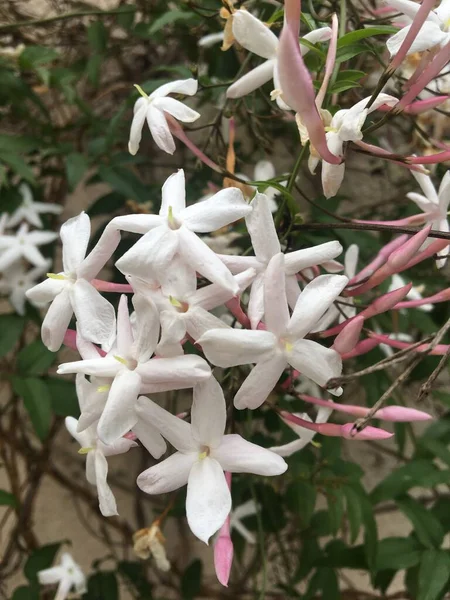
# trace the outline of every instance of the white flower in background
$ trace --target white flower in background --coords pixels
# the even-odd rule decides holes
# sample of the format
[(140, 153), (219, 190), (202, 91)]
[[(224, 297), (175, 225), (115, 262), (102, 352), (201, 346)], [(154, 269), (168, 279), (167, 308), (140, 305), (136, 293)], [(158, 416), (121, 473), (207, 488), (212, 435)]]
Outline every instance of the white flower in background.
[(225, 478), (224, 471), (256, 474), (270, 476), (282, 474), (287, 469), (287, 465), (280, 457), (269, 451), (245, 440), (237, 434), (224, 435), (226, 423), (226, 406), (222, 390), (213, 376), (206, 381), (196, 385), (194, 389), (194, 398), (191, 411), (191, 425), (185, 422), (145, 398), (140, 398), (138, 402), (138, 411), (142, 419), (157, 427), (161, 433), (177, 450), (175, 454), (140, 474), (137, 480), (138, 486), (145, 492), (151, 494), (166, 493), (177, 489), (187, 484), (186, 511), (188, 523), (194, 535), (206, 543), (213, 534), (222, 526), (231, 510), (231, 495)]
[[(407, 285), (407, 281), (398, 274), (395, 274), (392, 276), (391, 285), (389, 286), (388, 293), (406, 285)], [(423, 298), (422, 293), (424, 286), (413, 286), (410, 291), (407, 295), (405, 299), (408, 300), (420, 300)], [(415, 307), (425, 312), (429, 312), (434, 309), (434, 305), (430, 303)], [(401, 312), (407, 312), (402, 309)]]
[[(48, 272), (52, 262), (49, 258), (43, 266), (31, 268), (27, 270), (21, 262), (13, 264), (9, 268), (4, 270), (0, 282), (0, 294), (8, 295), (10, 303), (19, 315), (25, 315), (26, 292), (36, 285), (36, 281), (40, 279), (44, 273)], [(38, 304), (31, 302), (36, 306)]]
[[(262, 160), (257, 162), (254, 168), (254, 181), (266, 181), (274, 178), (276, 174), (275, 172), (275, 168), (272, 162), (268, 160)], [(273, 187), (269, 187), (265, 189), (264, 194), (267, 198), (269, 203), (269, 208), (272, 213), (276, 211), (278, 206), (274, 198), (281, 192)], [(237, 174), (237, 177), (246, 181), (250, 181), (250, 178), (244, 174)], [(257, 188), (253, 186), (249, 186), (253, 191), (257, 192)], [(286, 186), (286, 181), (280, 183), (280, 185)]]
[(137, 319), (136, 327), (133, 332), (128, 311), (127, 298), (124, 294), (119, 301), (117, 324), (117, 336), (111, 349), (105, 356), (63, 364), (58, 367), (58, 374), (77, 373), (98, 377), (108, 378), (112, 380), (105, 406), (98, 424), (98, 435), (105, 444), (112, 444), (136, 426), (138, 419), (135, 409), (138, 394), (147, 391), (149, 386), (155, 385), (154, 391), (172, 390), (191, 386), (198, 381), (210, 377), (210, 370), (206, 362), (200, 357), (193, 355), (178, 356), (173, 358), (150, 359), (157, 345), (159, 330), (159, 315), (157, 309), (149, 300), (137, 295), (133, 298)]
[(63, 209), (61, 205), (50, 203), (34, 202), (30, 187), (27, 184), (23, 183), (19, 187), (19, 191), (22, 197), (22, 202), (21, 204), (6, 221), (6, 226), (9, 228), (13, 228), (20, 224), (23, 221), (37, 228), (42, 228), (43, 224), (40, 217), (40, 214), (49, 213), (57, 215), (61, 213)]
[(173, 98), (167, 96), (172, 93), (181, 94), (192, 96), (197, 92), (198, 82), (192, 79), (174, 81), (163, 85), (158, 88), (148, 96), (140, 87), (136, 86), (142, 97), (137, 100), (134, 107), (134, 113), (128, 146), (130, 154), (135, 155), (138, 151), (142, 135), (142, 129), (146, 119), (153, 138), (158, 147), (168, 153), (173, 154), (176, 148), (172, 133), (167, 122), (166, 113), (183, 122), (193, 122), (199, 118), (200, 114)]
[[(438, 45), (443, 47), (450, 39), (450, 2), (447, 0), (441, 0), (440, 5), (435, 9), (430, 11), (426, 20), (419, 31), (407, 53), (407, 55), (417, 52), (422, 52), (430, 49)], [(409, 0), (386, 0), (385, 4), (393, 9), (402, 13), (412, 22), (420, 7), (420, 3)], [(410, 25), (406, 25), (397, 33), (387, 40), (386, 45), (392, 57), (397, 54), (410, 29)]]
[[(327, 131), (326, 136), (328, 148), (335, 156), (343, 156), (345, 143), (351, 141), (359, 141), (363, 139), (362, 129), (368, 114), (376, 110), (383, 104), (393, 106), (398, 103), (398, 99), (387, 94), (381, 93), (370, 107), (366, 109), (370, 96), (355, 104), (352, 108), (339, 110), (332, 117), (328, 111), (322, 111)], [(321, 176), (324, 195), (328, 198), (336, 195), (342, 183), (345, 172), (345, 160), (337, 166), (322, 160), (322, 172)], [(311, 148), (308, 164), (310, 171), (314, 173), (320, 159), (315, 149)], [(295, 116), (303, 146), (309, 138), (307, 131), (298, 116)]]
[[(290, 318), (284, 283), (284, 256), (280, 253), (272, 258), (267, 268), (264, 281), (264, 309), (266, 330), (242, 330), (232, 329), (209, 330), (197, 342), (202, 348), (207, 358), (214, 364), (225, 368), (252, 363), (257, 363), (245, 380), (234, 398), (234, 405), (239, 409), (247, 408), (254, 409), (259, 407), (270, 394), (286, 367), (290, 365), (304, 376), (323, 386), (332, 378), (340, 375), (342, 368), (341, 357), (336, 351), (304, 338), (314, 327), (317, 322), (343, 290), (348, 281), (347, 277), (339, 275), (321, 275), (308, 284), (301, 293)], [(333, 392), (338, 396), (343, 390), (339, 389)]]
[(218, 257), (196, 234), (210, 232), (221, 228), (251, 213), (252, 209), (245, 201), (240, 189), (232, 187), (223, 189), (209, 199), (186, 207), (184, 171), (181, 169), (166, 180), (162, 189), (162, 202), (159, 215), (132, 215), (124, 219), (131, 231), (139, 230), (140, 223), (146, 222), (147, 233), (127, 252), (116, 263), (117, 268), (125, 274), (145, 280), (163, 277), (177, 252), (185, 263), (213, 283), (217, 283), (228, 289), (234, 294), (238, 293), (239, 287), (229, 270)]
[(200, 38), (198, 42), (198, 46), (203, 48), (207, 48), (211, 47), (217, 43), (225, 41), (224, 40), (225, 35), (224, 31), (220, 31), (222, 32), (217, 32), (206, 35)]
[(234, 529), (250, 544), (256, 544), (256, 537), (242, 522), (242, 520), (249, 516), (257, 514), (259, 507), (254, 500), (248, 500), (248, 501), (240, 505), (230, 513), (230, 532)]
[(106, 457), (125, 453), (132, 447), (137, 446), (135, 442), (131, 440), (123, 438), (116, 440), (113, 444), (107, 445), (103, 444), (98, 438), (95, 425), (93, 425), (81, 433), (77, 431), (78, 420), (72, 417), (66, 417), (65, 422), (66, 427), (71, 436), (80, 444), (79, 454), (86, 454), (86, 477), (88, 482), (92, 485), (96, 486), (99, 500), (99, 504), (100, 510), (103, 516), (113, 516), (118, 514), (116, 502), (113, 494), (107, 482), (108, 465)]
[[(430, 176), (412, 170), (411, 172), (423, 191), (423, 195), (415, 192), (408, 193), (407, 197), (415, 202), (418, 207), (425, 213), (426, 222), (431, 224), (433, 229), (449, 233), (448, 212), (450, 201), (450, 170), (444, 175), (437, 193)], [(444, 258), (437, 259), (436, 264), (438, 268), (442, 268), (447, 262), (448, 246), (436, 254)]]
[[(314, 329), (314, 332), (318, 331), (322, 331), (326, 329), (337, 319), (340, 323), (356, 315), (356, 308), (354, 305), (354, 297), (338, 297), (333, 305), (328, 310), (320, 320)], [(355, 276), (356, 272), (359, 252), (359, 247), (355, 244), (350, 245), (345, 254), (344, 265), (344, 275), (350, 280)], [(336, 304), (340, 302), (339, 306)]]
[(58, 584), (57, 592), (54, 600), (64, 600), (68, 597), (72, 587), (77, 595), (81, 595), (87, 591), (86, 584), (86, 577), (77, 563), (75, 563), (72, 557), (69, 553), (62, 553), (60, 565), (39, 571), (37, 574), (40, 585), (47, 585)]
[[(289, 421), (281, 417), (284, 423), (296, 433), (299, 439), (293, 441), (283, 445), (269, 448), (271, 451), (281, 456), (286, 457), (290, 456), (307, 446), (314, 438), (317, 432), (305, 428)], [(326, 423), (333, 410), (326, 407), (319, 407), (316, 415), (315, 423)], [(313, 422), (307, 413), (293, 413), (295, 416), (307, 421)]]
[[(48, 279), (27, 291), (26, 296), (30, 301), (39, 305), (51, 303), (43, 322), (41, 333), (44, 344), (52, 351), (57, 351), (61, 345), (74, 312), (77, 319), (77, 326), (83, 338), (90, 341), (107, 345), (111, 343), (111, 333), (115, 326), (115, 312), (113, 307), (89, 282), (103, 266), (109, 256), (92, 253), (85, 258), (90, 235), (90, 218), (83, 212), (76, 217), (70, 219), (63, 224), (60, 231), (63, 248), (63, 271), (57, 274), (48, 274)], [(45, 232), (32, 232), (41, 235)]]
[(47, 260), (38, 249), (38, 246), (49, 244), (57, 238), (59, 234), (48, 231), (35, 231), (29, 232), (29, 226), (24, 222), (15, 234), (11, 235), (0, 234), (0, 273), (21, 259), (26, 259), (32, 264), (37, 267), (43, 267), (47, 265)]
[[(256, 275), (252, 283), (248, 305), (248, 314), (253, 330), (257, 327), (264, 314), (264, 294), (263, 287), (264, 277), (270, 260), (281, 251), (279, 239), (270, 209), (269, 200), (265, 194), (256, 193), (251, 205), (252, 211), (246, 218), (246, 224), (251, 240), (255, 256), (220, 255), (220, 258), (232, 273), (239, 273), (250, 268), (255, 269)], [(300, 293), (298, 282), (296, 274), (306, 268), (321, 264), (334, 258), (342, 252), (342, 245), (336, 241), (332, 241), (314, 246), (285, 254), (284, 266), (286, 294), (290, 307), (294, 308)]]
[[(239, 98), (250, 93), (273, 79), (275, 89), (273, 94), (279, 107), (286, 111), (291, 109), (282, 99), (278, 73), (278, 60), (277, 56), (279, 40), (273, 32), (263, 23), (247, 11), (242, 9), (234, 12), (232, 18), (232, 29), (234, 37), (239, 44), (249, 51), (267, 60), (240, 78), (227, 89), (227, 98)], [(331, 36), (331, 30), (328, 26), (310, 32), (301, 38), (313, 43), (329, 40)], [(308, 47), (301, 45), (301, 52), (303, 56), (309, 51)]]

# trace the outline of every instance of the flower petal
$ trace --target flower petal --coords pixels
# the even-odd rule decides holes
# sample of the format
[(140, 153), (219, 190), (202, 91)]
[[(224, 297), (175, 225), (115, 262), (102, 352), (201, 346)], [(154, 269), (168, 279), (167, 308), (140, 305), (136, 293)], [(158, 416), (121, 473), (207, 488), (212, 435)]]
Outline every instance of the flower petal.
[(276, 343), (276, 338), (271, 332), (259, 330), (254, 331), (233, 329), (214, 329), (206, 332), (197, 342), (202, 348), (205, 355), (209, 361), (218, 366), (226, 368), (239, 365), (252, 363), (256, 362), (273, 351)]
[(56, 566), (50, 568), (41, 570), (37, 572), (37, 576), (40, 584), (45, 585), (54, 584), (58, 582), (63, 578), (66, 573), (62, 566)]
[(104, 444), (112, 444), (128, 432), (134, 426), (138, 419), (135, 407), (140, 390), (141, 382), (141, 378), (137, 372), (124, 369), (117, 374), (111, 386), (103, 413), (99, 421), (97, 429), (99, 437)]
[(101, 451), (97, 450), (95, 452), (95, 466), (96, 480), (100, 511), (104, 517), (118, 515), (116, 501), (112, 492), (107, 482), (108, 465), (105, 457)]
[(240, 410), (245, 408), (254, 409), (259, 407), (267, 398), (274, 388), (287, 365), (287, 360), (282, 354), (273, 352), (269, 357), (257, 363), (241, 386), (234, 399), (234, 404), (236, 408)]
[(180, 215), (186, 227), (193, 231), (201, 233), (205, 233), (217, 230), (236, 221), (252, 212), (251, 208), (246, 202), (240, 189), (235, 187), (230, 187), (221, 190), (208, 199), (194, 204), (184, 209)]
[(198, 81), (191, 78), (188, 79), (172, 81), (162, 85), (150, 94), (151, 99), (164, 97), (171, 93), (182, 94), (192, 96), (197, 92), (198, 86)]
[(193, 355), (185, 355), (169, 358), (154, 358), (147, 362), (139, 364), (136, 370), (142, 378), (144, 384), (158, 384), (165, 383), (168, 385), (167, 390), (174, 389), (182, 389), (177, 385), (182, 383), (184, 387), (191, 387), (198, 382), (208, 378), (211, 374), (210, 368), (204, 359), (199, 356)]
[(152, 136), (157, 146), (164, 151), (170, 154), (174, 153), (176, 148), (174, 140), (169, 128), (166, 118), (163, 112), (151, 104), (150, 105), (146, 114), (147, 122)]
[[(447, 39), (447, 34), (442, 30), (438, 24), (429, 21), (425, 21), (407, 52), (407, 56), (416, 52), (422, 52), (430, 49), (443, 42)], [(409, 24), (393, 36), (387, 40), (386, 45), (392, 57), (396, 55), (408, 33), (411, 26)]]
[(272, 31), (268, 27), (246, 10), (236, 10), (232, 16), (232, 30), (235, 38), (241, 46), (253, 53), (261, 57), (268, 59), (276, 57), (278, 45), (278, 39)]
[[(138, 152), (142, 135), (142, 131), (143, 127), (146, 117), (148, 106), (148, 101), (144, 98), (139, 98), (135, 105), (135, 110), (132, 122), (130, 132), (128, 147), (130, 154), (134, 155)], [(138, 110), (136, 110), (137, 106)]]
[(145, 362), (149, 360), (157, 345), (160, 331), (160, 319), (157, 307), (151, 299), (140, 294), (134, 294), (132, 301), (135, 311), (136, 324), (134, 334), (134, 340), (132, 348), (132, 355), (140, 362)]
[(191, 410), (191, 430), (193, 439), (200, 445), (208, 446), (210, 448), (215, 448), (220, 444), (225, 430), (226, 422), (226, 405), (225, 400), (221, 386), (212, 375), (209, 379), (194, 386), (193, 395), (193, 402)]
[(320, 275), (308, 284), (303, 290), (300, 295), (291, 318), (289, 329), (290, 335), (294, 338), (303, 338), (313, 327), (340, 294), (348, 282), (348, 278), (341, 275)]
[(63, 246), (63, 264), (64, 272), (68, 274), (74, 273), (84, 258), (86, 253), (89, 241), (91, 228), (89, 216), (83, 210), (79, 215), (68, 220), (61, 226), (60, 235)]
[(233, 99), (242, 97), (252, 92), (262, 86), (273, 78), (274, 70), (276, 64), (276, 60), (269, 60), (250, 71), (241, 77), (228, 88), (226, 92), (226, 97)]
[(247, 312), (252, 329), (256, 329), (264, 315), (264, 287), (265, 271), (262, 271), (257, 275), (252, 284), (249, 296)]
[(289, 353), (286, 353), (286, 358), (291, 365), (305, 376), (309, 378), (320, 386), (325, 386), (330, 379), (340, 376), (342, 371), (342, 361), (340, 355), (334, 350), (323, 346), (311, 340), (300, 340), (295, 343)]
[(160, 110), (168, 113), (178, 120), (189, 123), (197, 120), (201, 115), (181, 102), (169, 97), (162, 98), (158, 98), (154, 100), (153, 105)]
[(288, 327), (290, 318), (286, 295), (286, 291), (284, 261), (284, 255), (280, 252), (271, 259), (266, 270), (264, 278), (264, 304), (265, 322), (269, 331), (273, 333), (278, 337), (285, 333)]
[(359, 248), (357, 244), (351, 244), (347, 250), (345, 254), (344, 265), (345, 263), (345, 273), (348, 278), (351, 279), (355, 276), (356, 272), (359, 253)]
[(151, 455), (156, 459), (158, 459), (166, 452), (167, 446), (163, 438), (159, 432), (154, 426), (147, 422), (139, 421), (133, 426), (132, 430), (136, 435), (139, 440)]
[(167, 493), (178, 489), (187, 484), (192, 465), (196, 462), (198, 455), (195, 451), (188, 454), (184, 454), (180, 452), (176, 452), (158, 464), (142, 472), (137, 479), (137, 484), (140, 489), (149, 494), (158, 494)]
[(246, 225), (251, 238), (253, 248), (257, 259), (266, 264), (275, 254), (280, 253), (280, 245), (272, 215), (268, 198), (265, 194), (257, 193), (251, 203), (252, 211), (246, 218)]
[[(224, 471), (235, 473), (251, 473), (266, 476), (274, 476), (282, 474), (286, 471), (288, 466), (282, 458), (269, 450), (247, 441), (237, 434), (224, 435), (221, 445), (210, 454), (215, 458), (220, 464)], [(254, 511), (247, 514), (252, 514), (256, 511)]]
[(178, 215), (186, 206), (185, 176), (183, 168), (178, 170), (178, 171), (167, 178), (162, 188), (162, 200), (159, 215), (163, 217), (168, 217), (169, 211), (169, 207), (172, 207), (174, 215)]
[(65, 363), (58, 366), (57, 372), (58, 374), (79, 373), (101, 377), (115, 377), (118, 372), (125, 367), (118, 361), (112, 357), (108, 356), (109, 357), (94, 359), (90, 359)]
[(61, 346), (72, 316), (73, 312), (70, 296), (69, 289), (66, 288), (54, 298), (53, 302), (49, 307), (42, 324), (41, 333), (42, 341), (52, 353), (58, 351)]
[(67, 286), (67, 281), (49, 278), (28, 290), (25, 295), (32, 302), (38, 305), (46, 304), (52, 302), (57, 295)]
[(133, 337), (128, 306), (128, 297), (123, 293), (120, 298), (117, 314), (117, 336), (115, 342), (117, 346), (117, 353), (120, 357), (128, 359), (131, 358), (130, 350), (133, 344)]
[(70, 435), (78, 442), (81, 448), (87, 448), (91, 446), (92, 441), (88, 433), (86, 432), (79, 433), (77, 430), (78, 421), (73, 417), (66, 417), (65, 422), (65, 426)]
[(222, 526), (231, 510), (231, 495), (222, 469), (219, 463), (215, 460), (207, 457), (202, 460), (196, 460), (189, 474), (186, 502), (186, 514), (189, 526), (194, 535), (207, 544), (210, 537)]
[(77, 328), (84, 339), (95, 343), (108, 345), (111, 344), (115, 334), (116, 324), (116, 320), (114, 308), (92, 285), (83, 279), (79, 279), (70, 289), (71, 300), (74, 312), (77, 319)]

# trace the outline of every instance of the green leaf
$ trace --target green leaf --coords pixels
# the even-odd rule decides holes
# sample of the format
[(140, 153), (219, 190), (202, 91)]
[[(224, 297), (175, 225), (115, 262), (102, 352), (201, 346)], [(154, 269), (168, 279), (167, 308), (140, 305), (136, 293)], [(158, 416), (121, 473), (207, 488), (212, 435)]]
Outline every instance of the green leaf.
[(360, 502), (362, 510), (362, 515), (364, 526), (364, 545), (367, 562), (371, 571), (374, 572), (376, 569), (376, 562), (378, 543), (378, 537), (377, 524), (374, 515), (372, 506), (367, 497), (361, 494), (360, 497)]
[(35, 184), (36, 180), (32, 170), (23, 159), (19, 155), (12, 152), (0, 151), (0, 163), (3, 162), (21, 177), (30, 183)]
[(50, 428), (52, 415), (48, 387), (42, 379), (36, 378), (24, 378), (12, 377), (13, 391), (23, 399), (24, 404), (37, 435), (41, 440), (45, 439)]
[(444, 531), (438, 519), (420, 503), (411, 497), (406, 496), (396, 501), (398, 506), (411, 522), (414, 528), (414, 532), (422, 544), (429, 548), (437, 547), (441, 545), (444, 537)]
[(65, 162), (66, 172), (69, 189), (71, 191), (73, 191), (79, 183), (89, 167), (89, 164), (87, 159), (83, 154), (74, 152), (69, 154), (65, 158)]
[(410, 489), (416, 486), (423, 486), (425, 481), (430, 478), (430, 472), (433, 473), (433, 465), (429, 461), (423, 460), (413, 460), (395, 470), (386, 477), (371, 493), (371, 500), (374, 505), (386, 500), (391, 500), (403, 494)]
[(148, 28), (148, 34), (152, 35), (160, 30), (166, 26), (180, 21), (187, 21), (192, 19), (196, 17), (195, 13), (191, 12), (176, 10), (171, 10), (165, 12), (159, 17), (153, 21), (152, 25)]
[(448, 584), (450, 577), (450, 557), (447, 551), (441, 550), (430, 550), (423, 551), (422, 558), (420, 564), (418, 578), (418, 593), (417, 600), (436, 600), (441, 597), (441, 593), (445, 588), (448, 592)]
[(56, 353), (49, 351), (40, 339), (36, 339), (27, 346), (22, 349), (17, 356), (17, 368), (19, 372), (25, 375), (38, 375), (46, 372), (53, 363), (56, 357)]
[(88, 29), (87, 36), (89, 45), (93, 51), (99, 54), (104, 53), (107, 47), (108, 39), (108, 32), (105, 26), (102, 21), (98, 20), (91, 23)]
[(419, 445), (429, 451), (443, 462), (450, 466), (450, 451), (447, 446), (437, 440), (424, 438), (424, 439), (420, 440)]
[(327, 496), (328, 510), (332, 535), (336, 535), (341, 526), (344, 513), (344, 495), (342, 489), (335, 489), (331, 490), (327, 490)]
[(112, 192), (101, 197), (94, 202), (87, 211), (88, 215), (92, 218), (94, 216), (105, 214), (109, 214), (110, 215), (117, 210), (123, 207), (125, 202), (124, 196), (121, 194), (116, 192)]
[(337, 45), (338, 49), (354, 44), (359, 41), (373, 36), (382, 35), (390, 35), (394, 34), (398, 32), (398, 28), (391, 26), (377, 26), (375, 27), (370, 27), (350, 32), (338, 39)]
[(119, 600), (119, 593), (117, 579), (115, 573), (111, 571), (99, 571), (88, 578), (88, 590), (86, 596), (85, 595), (86, 600)]
[(79, 406), (74, 382), (68, 381), (58, 377), (47, 377), (45, 382), (49, 389), (52, 410), (56, 415), (64, 417), (70, 416), (78, 418), (80, 414)]
[(15, 590), (10, 600), (39, 600), (39, 595), (40, 597), (39, 590), (37, 583), (36, 586), (21, 586)]
[(374, 53), (366, 44), (362, 43), (354, 43), (356, 44), (351, 44), (338, 48), (336, 55), (336, 64), (349, 60), (362, 53)]
[(133, 585), (139, 595), (140, 600), (151, 600), (152, 596), (151, 590), (152, 590), (151, 586), (147, 579), (144, 568), (143, 563), (127, 561), (122, 561), (118, 563), (118, 571), (125, 576), (131, 585)]
[(181, 580), (181, 591), (183, 600), (190, 600), (196, 597), (199, 593), (201, 588), (202, 570), (202, 562), (196, 558), (195, 560), (191, 562), (182, 575)]
[(4, 151), (18, 153), (23, 153), (30, 152), (37, 149), (42, 147), (42, 141), (35, 137), (27, 136), (13, 136), (2, 134), (0, 137), (0, 151)]
[(329, 87), (328, 92), (329, 93), (338, 93), (349, 90), (355, 88), (360, 87), (362, 86), (358, 83), (350, 80), (349, 81), (343, 80), (335, 83)]
[(289, 510), (297, 516), (304, 528), (308, 527), (314, 512), (316, 500), (316, 489), (312, 484), (301, 481), (295, 481), (289, 485), (285, 493), (286, 504)]
[(148, 201), (149, 197), (149, 193), (146, 187), (137, 176), (128, 169), (117, 167), (110, 167), (102, 164), (99, 168), (98, 172), (101, 179), (110, 185), (116, 191), (125, 195), (127, 199), (133, 199), (142, 203)]
[(6, 506), (10, 506), (14, 507), (17, 506), (17, 501), (16, 497), (12, 493), (2, 490), (0, 490), (0, 505)]
[(306, 47), (311, 51), (321, 58), (324, 62), (326, 59), (326, 53), (322, 50), (315, 44), (303, 38), (299, 39), (300, 44)]
[(343, 70), (338, 73), (338, 74), (336, 78), (336, 82), (341, 81), (351, 81), (358, 82), (367, 75), (364, 71), (354, 70)]
[(53, 61), (59, 57), (59, 53), (55, 49), (45, 46), (28, 46), (21, 54), (19, 58), (19, 64), (22, 69), (33, 69), (36, 67)]
[(390, 537), (379, 541), (376, 562), (376, 566), (377, 570), (396, 570), (406, 569), (416, 565), (420, 562), (422, 549), (421, 545), (413, 538)]
[(15, 345), (18, 341), (21, 335), (25, 325), (25, 318), (11, 314), (4, 314), (0, 316), (0, 357), (5, 356), (8, 352), (12, 350)]
[(56, 543), (43, 546), (33, 551), (27, 560), (24, 566), (24, 573), (27, 579), (32, 583), (37, 583), (37, 573), (40, 571), (51, 567), (60, 546), (60, 543)]
[(362, 524), (362, 512), (360, 498), (360, 494), (351, 487), (349, 486), (344, 486), (343, 490), (346, 500), (347, 517), (350, 528), (350, 538), (352, 543), (354, 543), (357, 537)]

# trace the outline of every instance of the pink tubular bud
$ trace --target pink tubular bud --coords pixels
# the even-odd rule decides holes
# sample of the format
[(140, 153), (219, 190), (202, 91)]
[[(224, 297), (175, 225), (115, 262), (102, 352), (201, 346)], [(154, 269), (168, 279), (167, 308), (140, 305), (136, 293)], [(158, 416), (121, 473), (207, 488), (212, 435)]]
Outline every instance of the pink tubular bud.
[(406, 242), (409, 238), (407, 234), (404, 234), (394, 239), (383, 247), (378, 253), (374, 260), (350, 280), (348, 285), (354, 285), (366, 277), (370, 276), (380, 267), (385, 263), (392, 252)]
[(422, 298), (417, 300), (407, 300), (403, 302), (400, 302), (393, 307), (397, 310), (405, 308), (412, 308), (421, 306), (427, 304), (432, 304), (446, 301), (450, 300), (450, 287), (431, 296)]
[(245, 328), (250, 328), (250, 320), (243, 310), (241, 306), (239, 297), (234, 297), (225, 303), (225, 305), (232, 314), (241, 325)]
[(130, 284), (119, 284), (105, 281), (97, 279), (94, 279), (89, 282), (99, 291), (109, 292), (124, 293), (133, 293), (134, 291)]
[[(378, 334), (374, 332), (369, 332), (370, 338), (377, 340), (378, 344), (385, 344), (391, 347), (403, 350), (403, 349), (407, 349), (414, 345), (414, 343), (404, 342), (390, 338), (387, 334)], [(450, 346), (449, 345), (441, 344), (436, 345), (432, 350), (429, 350), (430, 344), (426, 343), (418, 346), (412, 349), (413, 352), (421, 353), (426, 352), (430, 355), (440, 356), (446, 354)]]
[[(63, 343), (68, 348), (78, 351), (77, 344), (77, 332), (71, 329), (67, 329), (67, 330), (64, 336)], [(94, 347), (97, 351), (100, 356), (105, 357), (106, 353), (103, 349), (93, 344)]]
[(450, 160), (450, 149), (442, 152), (435, 154), (424, 156), (414, 156), (406, 157), (406, 162), (411, 165), (434, 164), (445, 162)]
[(369, 307), (362, 311), (361, 315), (366, 319), (387, 311), (393, 309), (398, 302), (408, 295), (412, 287), (412, 282), (406, 285), (385, 294), (376, 299)]
[(446, 95), (447, 96), (437, 96), (435, 97), (417, 101), (410, 104), (405, 107), (404, 112), (411, 115), (417, 115), (427, 111), (435, 108), (449, 100), (450, 96)]
[(412, 236), (405, 244), (393, 252), (388, 259), (387, 262), (393, 269), (393, 273), (405, 266), (416, 254), (428, 237), (430, 231), (433, 225), (429, 224), (420, 231)]
[(442, 250), (450, 245), (450, 239), (436, 239), (428, 245), (425, 249), (420, 252), (415, 256), (406, 264), (402, 270), (406, 270), (428, 258), (432, 257)]
[(358, 343), (352, 351), (341, 355), (342, 360), (346, 360), (365, 354), (369, 352), (378, 345), (379, 345), (377, 341), (370, 338), (367, 338)]
[(295, 424), (323, 435), (331, 437), (342, 437), (351, 440), (374, 440), (387, 439), (393, 436), (393, 434), (378, 428), (369, 426), (359, 432), (355, 430), (353, 422), (342, 425), (331, 423), (312, 423), (285, 411), (281, 411), (282, 418)]
[(353, 350), (358, 342), (364, 322), (364, 316), (358, 315), (347, 324), (337, 336), (334, 341), (333, 348), (341, 355)]
[(365, 427), (365, 428), (358, 432), (354, 424), (350, 423), (341, 426), (342, 433), (342, 437), (346, 439), (353, 440), (380, 440), (392, 438), (394, 434), (378, 428), (370, 426)]
[(189, 148), (193, 154), (209, 167), (222, 175), (223, 171), (217, 164), (204, 154), (202, 150), (196, 146), (196, 144), (189, 139), (184, 130), (177, 120), (166, 112), (164, 114), (172, 134)]
[[(232, 565), (234, 550), (229, 531), (229, 516), (220, 530), (219, 535), (214, 546), (214, 563), (216, 575), (218, 580), (223, 586), (228, 587), (228, 583)], [(221, 534), (224, 529), (228, 530), (225, 535)]]
[(375, 413), (374, 418), (395, 422), (404, 422), (423, 421), (432, 419), (431, 415), (425, 412), (410, 408), (393, 405), (382, 408)]

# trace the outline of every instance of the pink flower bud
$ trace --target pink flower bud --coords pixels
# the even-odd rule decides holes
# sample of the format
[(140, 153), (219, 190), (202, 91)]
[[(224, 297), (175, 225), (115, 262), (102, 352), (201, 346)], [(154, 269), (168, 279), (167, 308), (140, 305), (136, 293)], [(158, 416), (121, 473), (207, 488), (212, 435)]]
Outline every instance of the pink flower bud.
[[(220, 530), (219, 535), (214, 546), (214, 564), (216, 574), (218, 581), (227, 588), (232, 564), (234, 551), (229, 529), (229, 516)], [(223, 530), (225, 530), (223, 535)]]
[(358, 343), (352, 351), (341, 355), (342, 360), (346, 360), (365, 354), (369, 352), (378, 345), (377, 341), (370, 338), (367, 338)]
[(314, 423), (303, 419), (285, 411), (281, 411), (282, 418), (297, 425), (316, 432), (322, 435), (333, 437), (343, 437), (350, 440), (374, 440), (387, 439), (393, 436), (393, 434), (381, 429), (369, 426), (365, 427), (361, 432), (357, 432), (353, 423), (349, 423), (342, 425), (331, 423)]
[(354, 423), (348, 423), (341, 426), (342, 435), (345, 439), (354, 440), (380, 440), (392, 438), (394, 434), (381, 429), (370, 426), (365, 427), (364, 429), (358, 432), (355, 427)]
[(393, 273), (405, 266), (416, 254), (428, 237), (432, 227), (430, 224), (414, 235), (402, 246), (398, 249), (394, 251), (388, 259), (388, 264), (393, 269)]
[(375, 413), (374, 418), (395, 422), (407, 422), (428, 420), (432, 418), (428, 413), (414, 409), (400, 406), (393, 406), (395, 405), (382, 408)]
[(390, 310), (409, 293), (412, 287), (412, 282), (406, 285), (385, 294), (376, 299), (369, 307), (364, 310), (361, 314), (366, 319)]
[(333, 348), (341, 355), (351, 351), (355, 347), (358, 342), (364, 322), (364, 316), (358, 315), (347, 324), (337, 336), (334, 341)]

